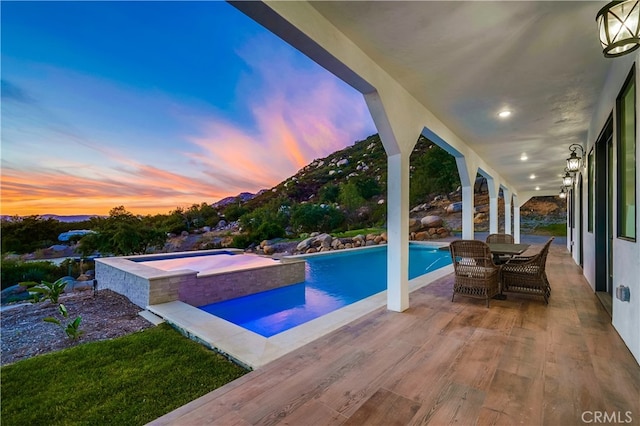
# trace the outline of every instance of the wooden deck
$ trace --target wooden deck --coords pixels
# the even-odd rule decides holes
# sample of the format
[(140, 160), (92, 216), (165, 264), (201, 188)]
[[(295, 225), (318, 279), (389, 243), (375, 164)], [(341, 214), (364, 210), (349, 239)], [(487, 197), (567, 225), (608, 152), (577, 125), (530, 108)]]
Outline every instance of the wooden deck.
[(452, 274), (411, 294), (411, 308), (402, 314), (380, 309), (156, 420), (153, 424), (206, 425), (358, 425), (471, 424), (578, 425), (597, 422), (594, 416), (607, 414), (610, 423), (640, 424), (640, 367), (609, 322), (610, 318), (564, 247), (552, 245), (546, 268), (552, 288), (549, 306), (540, 299), (510, 293), (507, 300), (492, 300), (490, 309), (485, 307), (484, 301), (457, 296), (451, 303)]

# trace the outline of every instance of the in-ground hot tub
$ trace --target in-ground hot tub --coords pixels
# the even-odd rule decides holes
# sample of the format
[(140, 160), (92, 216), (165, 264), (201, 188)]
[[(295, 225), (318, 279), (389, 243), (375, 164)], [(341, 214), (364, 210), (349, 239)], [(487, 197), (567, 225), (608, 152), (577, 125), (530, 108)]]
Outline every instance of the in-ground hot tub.
[(211, 250), (165, 254), (102, 258), (95, 259), (95, 270), (98, 290), (108, 288), (127, 297), (134, 303), (143, 308), (152, 305), (174, 301), (181, 301), (196, 307), (248, 295), (305, 281), (305, 260), (289, 259), (274, 259), (267, 257), (245, 254), (241, 250), (231, 249), (229, 250)]

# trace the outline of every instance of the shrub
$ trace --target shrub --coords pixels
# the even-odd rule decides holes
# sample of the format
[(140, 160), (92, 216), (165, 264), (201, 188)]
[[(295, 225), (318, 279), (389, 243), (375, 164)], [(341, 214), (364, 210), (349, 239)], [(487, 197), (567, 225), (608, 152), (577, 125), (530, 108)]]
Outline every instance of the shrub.
[(58, 266), (49, 261), (44, 261), (26, 262), (18, 260), (11, 260), (3, 259), (0, 263), (0, 277), (2, 290), (24, 281), (34, 281), (38, 282), (45, 281), (55, 281), (61, 277), (67, 275), (67, 270), (65, 266)]

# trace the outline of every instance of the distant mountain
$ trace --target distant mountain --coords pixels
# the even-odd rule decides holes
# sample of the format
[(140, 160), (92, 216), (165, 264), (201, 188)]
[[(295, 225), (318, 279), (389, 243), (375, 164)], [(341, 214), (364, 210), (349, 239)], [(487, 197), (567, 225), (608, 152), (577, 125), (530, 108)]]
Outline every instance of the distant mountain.
[[(41, 215), (35, 215), (45, 220), (52, 219), (62, 222), (68, 223), (77, 222), (88, 220), (93, 217), (100, 217), (97, 215), (64, 215), (46, 214)], [(1, 218), (3, 220), (12, 220), (15, 216), (6, 215), (2, 215)], [(107, 216), (99, 216), (101, 217), (105, 217)]]
[(227, 197), (216, 202), (211, 205), (215, 208), (223, 207), (233, 203), (238, 202), (244, 203), (252, 199), (256, 196), (263, 193), (266, 190), (262, 190), (255, 194), (247, 192), (243, 192), (237, 195), (238, 196), (233, 196)]
[(107, 216), (91, 215), (61, 215), (49, 214), (45, 214), (40, 216), (45, 219), (50, 219), (55, 219), (59, 221), (68, 223), (73, 222), (79, 222), (83, 221), (88, 220), (93, 217), (105, 217)]

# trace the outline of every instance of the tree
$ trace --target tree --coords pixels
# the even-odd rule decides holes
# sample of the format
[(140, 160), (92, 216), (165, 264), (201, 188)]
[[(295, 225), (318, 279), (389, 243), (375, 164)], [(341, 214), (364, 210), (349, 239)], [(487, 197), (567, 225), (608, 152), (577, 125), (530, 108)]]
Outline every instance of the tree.
[(319, 195), (319, 199), (321, 203), (334, 203), (338, 201), (340, 190), (339, 186), (332, 184), (327, 184), (320, 188)]
[(341, 211), (332, 206), (306, 203), (304, 204), (299, 204), (293, 207), (291, 217), (290, 224), (294, 231), (298, 233), (319, 231), (320, 232), (330, 232), (338, 228), (344, 221), (344, 216)]
[(381, 189), (379, 183), (374, 179), (370, 177), (364, 177), (360, 178), (356, 178), (354, 181), (360, 195), (366, 200), (381, 193)]
[(57, 242), (60, 233), (68, 230), (69, 225), (52, 218), (45, 219), (37, 215), (21, 217), (16, 216), (10, 219), (2, 219), (0, 222), (0, 228), (2, 236), (2, 240), (1, 247), (2, 253), (12, 252), (19, 253), (29, 253), (41, 248), (49, 247)]
[(460, 182), (455, 158), (443, 149), (433, 143), (423, 155), (412, 161), (414, 169), (410, 182), (410, 204), (415, 205), (423, 202), (429, 194), (436, 193), (448, 193), (456, 189)]
[(346, 212), (346, 216), (348, 229), (357, 221), (357, 209), (364, 204), (365, 200), (361, 195), (355, 183), (351, 182), (348, 182), (340, 185), (339, 203)]
[(123, 205), (109, 211), (109, 217), (96, 224), (96, 234), (89, 234), (80, 241), (80, 250), (84, 255), (94, 250), (119, 256), (135, 254), (144, 254), (152, 247), (165, 244), (166, 238), (166, 232), (156, 228), (152, 217), (145, 218), (134, 215), (126, 210)]

